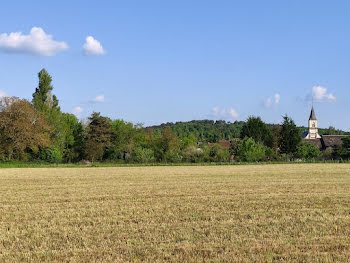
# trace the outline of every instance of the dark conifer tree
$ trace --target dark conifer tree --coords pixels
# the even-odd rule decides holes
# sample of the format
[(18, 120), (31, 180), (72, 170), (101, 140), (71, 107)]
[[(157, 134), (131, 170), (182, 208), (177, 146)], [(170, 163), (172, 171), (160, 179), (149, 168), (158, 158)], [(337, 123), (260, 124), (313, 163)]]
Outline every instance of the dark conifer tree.
[(85, 153), (87, 158), (92, 161), (102, 160), (106, 149), (111, 144), (112, 130), (112, 126), (111, 121), (109, 118), (101, 116), (100, 113), (94, 112), (89, 118), (89, 123), (87, 129), (86, 144), (86, 148)]
[(293, 120), (286, 115), (286, 116), (283, 117), (284, 119), (281, 129), (280, 138), (280, 149), (281, 153), (289, 154), (293, 154), (297, 151), (297, 147), (301, 141), (301, 137), (298, 129)]

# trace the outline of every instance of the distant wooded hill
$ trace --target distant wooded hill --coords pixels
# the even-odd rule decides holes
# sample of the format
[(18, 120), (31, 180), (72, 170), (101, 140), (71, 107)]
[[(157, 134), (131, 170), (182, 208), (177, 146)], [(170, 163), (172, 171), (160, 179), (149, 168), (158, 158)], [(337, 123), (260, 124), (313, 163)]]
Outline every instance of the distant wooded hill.
[[(152, 129), (155, 133), (160, 132), (166, 127), (170, 127), (173, 132), (181, 139), (187, 137), (195, 137), (197, 141), (208, 142), (216, 142), (220, 140), (231, 140), (234, 138), (239, 138), (241, 133), (242, 128), (245, 122), (244, 121), (228, 122), (221, 120), (216, 121), (210, 120), (194, 120), (186, 122), (178, 122), (174, 123), (170, 122), (159, 125), (146, 127), (147, 130)], [(331, 127), (327, 129), (319, 129), (319, 134), (322, 135), (330, 134), (331, 135), (341, 135), (346, 134), (350, 135), (350, 132), (347, 132)], [(302, 126), (297, 128), (300, 130), (300, 136), (302, 136), (309, 128)], [(277, 126), (277, 124), (268, 124), (269, 127)]]

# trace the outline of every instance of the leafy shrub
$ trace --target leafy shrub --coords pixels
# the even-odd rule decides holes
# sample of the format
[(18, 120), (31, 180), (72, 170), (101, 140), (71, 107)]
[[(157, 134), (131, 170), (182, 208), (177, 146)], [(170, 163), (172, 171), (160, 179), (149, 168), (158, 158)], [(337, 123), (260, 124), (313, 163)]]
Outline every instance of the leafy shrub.
[(182, 161), (182, 157), (180, 151), (176, 149), (170, 149), (172, 150), (168, 150), (165, 154), (165, 159), (167, 162), (178, 163)]
[(62, 153), (58, 147), (53, 146), (53, 147), (48, 148), (42, 151), (41, 150), (40, 156), (41, 160), (51, 163), (61, 163), (63, 158), (63, 157)]
[(135, 162), (142, 163), (148, 163), (153, 162), (155, 158), (154, 157), (154, 151), (151, 149), (148, 148), (136, 147), (133, 153), (133, 159)]
[(263, 144), (254, 142), (254, 139), (250, 138), (245, 138), (242, 143), (242, 145), (241, 149), (239, 153), (239, 159), (250, 162), (257, 161), (261, 161), (265, 159), (266, 157), (266, 148)]
[(329, 160), (333, 158), (334, 156), (334, 150), (331, 148), (327, 148), (327, 149), (323, 151), (322, 155), (324, 159)]
[(230, 153), (227, 149), (223, 147), (219, 144), (214, 144), (214, 145), (210, 147), (209, 154), (210, 160), (213, 162), (225, 162), (229, 161), (230, 157)]
[(319, 149), (314, 145), (310, 143), (302, 142), (297, 146), (297, 152), (296, 150), (295, 156), (296, 158), (309, 159), (317, 158), (321, 156), (321, 153)]
[(336, 151), (338, 156), (339, 156), (343, 159), (350, 159), (350, 136), (348, 137), (346, 137), (342, 139), (343, 143), (342, 147), (341, 147)]
[(198, 162), (202, 162), (203, 161), (204, 153), (203, 149), (201, 149), (197, 147), (193, 146), (189, 146), (182, 152), (183, 158), (184, 161), (194, 163)]

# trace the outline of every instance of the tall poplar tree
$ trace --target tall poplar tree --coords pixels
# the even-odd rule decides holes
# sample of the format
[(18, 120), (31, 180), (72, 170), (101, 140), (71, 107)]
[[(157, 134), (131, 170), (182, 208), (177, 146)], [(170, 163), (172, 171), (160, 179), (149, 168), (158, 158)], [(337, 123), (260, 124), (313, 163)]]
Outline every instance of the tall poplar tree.
[(56, 96), (52, 94), (53, 87), (51, 83), (52, 82), (52, 78), (46, 70), (47, 69), (43, 69), (38, 73), (39, 83), (39, 84), (35, 91), (33, 95), (33, 99), (32, 101), (34, 106), (38, 111), (46, 113), (50, 113), (50, 111), (60, 111), (59, 104), (58, 100)]
[(60, 110), (58, 98), (53, 94), (52, 78), (46, 69), (42, 69), (38, 74), (39, 82), (38, 86), (33, 94), (32, 102), (36, 110), (44, 114), (50, 126), (54, 128), (50, 136), (52, 141), (53, 147), (59, 148), (63, 156), (66, 138), (66, 134), (64, 130), (64, 121)]

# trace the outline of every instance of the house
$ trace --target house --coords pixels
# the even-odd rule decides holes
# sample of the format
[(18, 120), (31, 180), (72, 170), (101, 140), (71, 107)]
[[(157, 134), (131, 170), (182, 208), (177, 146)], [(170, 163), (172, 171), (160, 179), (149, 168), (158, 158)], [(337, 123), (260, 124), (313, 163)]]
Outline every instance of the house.
[(331, 150), (338, 148), (342, 146), (342, 139), (349, 135), (319, 135), (318, 130), (318, 123), (315, 112), (314, 107), (312, 107), (308, 123), (308, 131), (304, 133), (303, 140), (305, 142), (307, 142), (312, 144), (319, 148), (320, 150), (333, 149)]
[[(231, 148), (231, 146), (230, 141), (224, 140), (219, 140), (217, 143), (218, 144), (222, 146), (224, 148), (228, 150), (232, 149)], [(216, 143), (212, 143), (208, 142), (208, 146), (210, 147), (216, 144)]]

